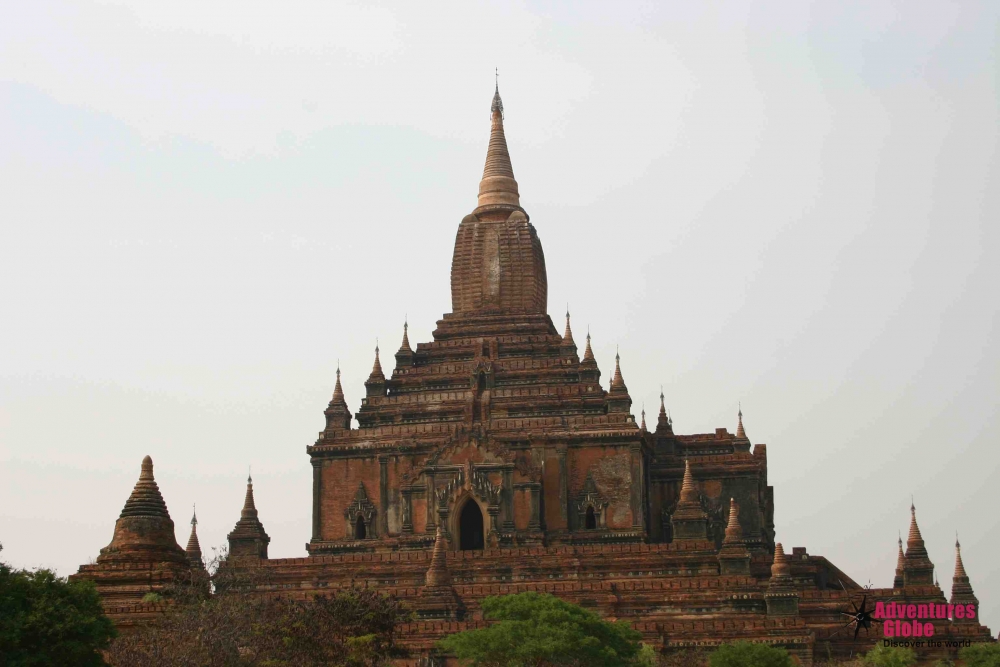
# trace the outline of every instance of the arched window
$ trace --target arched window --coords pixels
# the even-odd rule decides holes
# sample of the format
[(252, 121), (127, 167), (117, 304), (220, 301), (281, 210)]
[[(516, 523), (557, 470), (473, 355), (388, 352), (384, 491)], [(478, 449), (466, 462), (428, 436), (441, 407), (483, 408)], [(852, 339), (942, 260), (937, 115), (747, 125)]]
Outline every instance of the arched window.
[(484, 546), (484, 525), (482, 513), (477, 503), (470, 499), (465, 504), (461, 512), (459, 520), (459, 531), (460, 537), (459, 542), (461, 550), (482, 550)]
[(588, 506), (587, 509), (585, 519), (585, 529), (596, 529), (597, 527), (596, 515), (592, 506)]
[(367, 532), (363, 517), (360, 514), (357, 518), (355, 529), (355, 539), (365, 539), (367, 535)]

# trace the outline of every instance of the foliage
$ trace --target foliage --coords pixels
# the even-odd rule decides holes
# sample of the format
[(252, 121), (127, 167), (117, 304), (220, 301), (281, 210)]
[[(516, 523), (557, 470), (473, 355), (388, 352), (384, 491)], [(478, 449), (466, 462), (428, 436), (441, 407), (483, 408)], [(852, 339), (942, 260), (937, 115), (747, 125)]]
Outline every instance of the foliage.
[(104, 614), (94, 584), (88, 581), (68, 582), (46, 569), (31, 571), (13, 569), (0, 562), (0, 665), (12, 667), (35, 667), (72, 665), (83, 667), (105, 665), (100, 652), (107, 647), (115, 632), (114, 626)]
[(634, 661), (635, 667), (658, 667), (659, 663), (659, 658), (657, 653), (653, 647), (646, 644), (641, 644), (640, 650)]
[(481, 603), (485, 618), (494, 621), (489, 627), (449, 635), (437, 644), (440, 649), (471, 665), (513, 667), (551, 665), (584, 665), (596, 667), (638, 664), (641, 635), (625, 621), (610, 622), (602, 619), (595, 613), (547, 594), (526, 592), (522, 594), (486, 597)]
[(398, 625), (409, 618), (408, 613), (394, 600), (370, 590), (354, 589), (307, 601), (265, 596), (237, 588), (230, 588), (210, 597), (181, 597), (172, 592), (174, 603), (168, 613), (157, 623), (120, 638), (111, 645), (110, 662), (119, 667), (128, 667), (153, 664), (165, 667), (196, 665), (207, 667), (239, 665), (264, 667), (334, 665), (357, 667), (383, 664), (396, 653), (395, 640)]
[(898, 647), (887, 647), (882, 644), (876, 644), (876, 646), (866, 653), (863, 660), (865, 664), (875, 667), (908, 667), (916, 663), (916, 654), (914, 650), (910, 648)]
[(733, 643), (721, 644), (709, 657), (709, 667), (792, 667), (793, 663), (790, 656), (785, 649), (764, 644), (745, 641), (738, 641)]
[(658, 667), (705, 667), (708, 663), (709, 657), (707, 651), (700, 649), (676, 649), (663, 654), (659, 658)]
[(967, 667), (1000, 667), (1000, 644), (996, 643), (977, 643), (970, 646), (963, 648), (959, 651), (959, 658), (964, 661)]

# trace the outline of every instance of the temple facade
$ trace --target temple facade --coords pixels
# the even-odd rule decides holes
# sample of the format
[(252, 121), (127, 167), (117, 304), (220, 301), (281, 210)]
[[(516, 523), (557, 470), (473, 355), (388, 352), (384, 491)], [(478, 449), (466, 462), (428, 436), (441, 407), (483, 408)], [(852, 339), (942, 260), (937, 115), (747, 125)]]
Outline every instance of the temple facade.
[[(631, 414), (631, 399), (616, 356), (614, 372), (605, 388), (588, 337), (581, 359), (567, 312), (564, 332), (558, 332), (547, 312), (547, 277), (541, 240), (521, 204), (504, 133), (502, 104), (498, 91), (492, 102), (490, 140), (476, 208), (458, 225), (451, 269), (452, 311), (439, 320), (431, 341), (412, 348), (405, 328), (390, 376), (384, 373), (378, 348), (358, 411), (352, 416), (338, 375), (323, 431), (308, 449), (313, 468), (313, 534), (307, 548), (311, 555), (429, 548), (440, 525), (447, 550), (567, 544), (668, 543), (675, 539), (708, 540), (721, 548), (731, 498), (742, 507), (739, 520), (749, 550), (770, 554), (774, 544), (772, 490), (766, 479), (766, 449), (762, 444), (753, 449), (740, 424), (735, 435), (722, 428), (710, 435), (676, 436), (663, 404), (653, 432)], [(694, 500), (679, 504), (686, 460), (699, 487)]]
[[(254, 558), (270, 573), (264, 593), (307, 597), (358, 584), (377, 587), (412, 604), (417, 618), (405, 631), (405, 642), (424, 663), (447, 660), (434, 654), (433, 642), (447, 633), (483, 625), (478, 603), (484, 596), (532, 590), (550, 592), (614, 618), (629, 619), (659, 651), (710, 646), (740, 638), (786, 646), (804, 664), (850, 655), (882, 635), (877, 623), (858, 643), (843, 614), (862, 599), (944, 604), (912, 509), (906, 553), (899, 543), (899, 562), (892, 588), (864, 589), (827, 560), (798, 546), (788, 553), (775, 541), (773, 488), (768, 484), (766, 445), (752, 445), (738, 413), (735, 433), (676, 434), (662, 399), (654, 428), (648, 430), (644, 412), (637, 422), (618, 356), (606, 386), (587, 337), (581, 356), (567, 315), (561, 334), (548, 314), (546, 266), (541, 241), (521, 203), (504, 132), (502, 103), (498, 90), (492, 101), (490, 137), (477, 205), (458, 225), (451, 268), (451, 310), (438, 321), (431, 341), (411, 346), (406, 324), (388, 376), (378, 349), (357, 410), (351, 411), (338, 371), (323, 430), (306, 449), (312, 468), (312, 531), (305, 558), (269, 559), (268, 537), (258, 517), (249, 480), (244, 508), (230, 537), (229, 557)], [(203, 562), (193, 527), (186, 554), (176, 543), (163, 500), (151, 501), (152, 463), (143, 463), (141, 503), (130, 498), (110, 546), (75, 576), (95, 579), (113, 617), (121, 623), (150, 612), (139, 596)], [(990, 632), (975, 619), (934, 621), (940, 637), (990, 640)], [(130, 546), (129, 522), (139, 506), (157, 526), (149, 535), (159, 544)], [(952, 597), (963, 603), (976, 600), (958, 551)], [(140, 580), (116, 565), (124, 558), (147, 559), (161, 576)]]

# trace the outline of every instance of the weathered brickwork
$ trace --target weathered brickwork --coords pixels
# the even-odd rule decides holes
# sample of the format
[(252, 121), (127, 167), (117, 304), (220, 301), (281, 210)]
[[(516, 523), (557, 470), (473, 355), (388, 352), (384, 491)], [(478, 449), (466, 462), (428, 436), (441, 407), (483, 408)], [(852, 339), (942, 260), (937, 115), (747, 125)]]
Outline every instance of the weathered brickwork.
[[(789, 556), (775, 540), (773, 488), (768, 485), (766, 445), (751, 445), (739, 413), (735, 435), (723, 427), (710, 434), (676, 435), (662, 400), (654, 431), (634, 419), (619, 357), (606, 389), (588, 337), (581, 359), (567, 318), (561, 335), (547, 313), (547, 280), (541, 242), (520, 202), (503, 130), (503, 111), (498, 92), (492, 104), (491, 137), (477, 208), (459, 223), (451, 271), (452, 311), (439, 319), (431, 341), (410, 346), (406, 324), (393, 369), (386, 376), (378, 350), (362, 396), (345, 396), (339, 370), (321, 433), (307, 449), (312, 465), (313, 520), (307, 558), (267, 559), (267, 536), (252, 507), (252, 488), (230, 547), (258, 558), (271, 573), (267, 593), (306, 597), (356, 585), (373, 586), (409, 602), (418, 616), (402, 635), (417, 657), (431, 655), (434, 641), (447, 633), (482, 626), (480, 602), (484, 596), (529, 591), (550, 592), (611, 617), (629, 619), (651, 645), (666, 651), (745, 638), (785, 646), (804, 664), (855, 651), (850, 632), (839, 632), (849, 601), (866, 594), (858, 584), (823, 558), (796, 547)], [(944, 601), (913, 516), (906, 555), (901, 547), (895, 587), (868, 591), (869, 598)], [(989, 638), (989, 630), (976, 623), (955, 624), (940, 621), (939, 636)], [(964, 601), (975, 600), (964, 568), (956, 568), (957, 595)], [(152, 613), (145, 609), (115, 612), (122, 623)], [(82, 568), (79, 576), (110, 577), (100, 564)], [(149, 572), (171, 577), (171, 568), (155, 564)], [(347, 400), (361, 400), (353, 415)]]

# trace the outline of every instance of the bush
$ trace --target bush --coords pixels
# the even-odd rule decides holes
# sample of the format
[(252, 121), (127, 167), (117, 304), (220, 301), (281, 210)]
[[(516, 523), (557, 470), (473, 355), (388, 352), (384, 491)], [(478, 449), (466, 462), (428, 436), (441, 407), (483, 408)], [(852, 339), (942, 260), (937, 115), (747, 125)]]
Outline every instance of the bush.
[(625, 621), (611, 622), (603, 620), (595, 613), (551, 595), (527, 592), (520, 594), (485, 598), (482, 603), (485, 618), (494, 621), (489, 627), (453, 634), (438, 642), (438, 647), (468, 664), (479, 666), (566, 665), (586, 665), (594, 667), (633, 665), (649, 659), (649, 651), (641, 657), (640, 634)]
[(978, 643), (964, 648), (959, 651), (959, 658), (964, 661), (967, 667), (1000, 667), (1000, 644), (996, 643)]
[(864, 663), (876, 667), (908, 667), (916, 663), (916, 654), (913, 649), (900, 647), (887, 647), (881, 644), (876, 644), (876, 646), (866, 653), (863, 659)]
[(104, 614), (94, 584), (88, 581), (68, 582), (46, 569), (31, 571), (13, 569), (0, 562), (0, 664), (15, 667), (27, 666), (38, 667), (71, 665), (85, 667), (106, 665), (99, 651), (106, 648), (115, 633), (114, 626)]
[(790, 656), (785, 649), (771, 646), (764, 644), (745, 641), (740, 641), (732, 643), (724, 644), (709, 655), (709, 667), (792, 667), (793, 663)]

